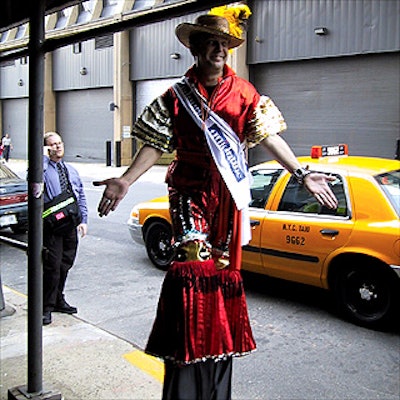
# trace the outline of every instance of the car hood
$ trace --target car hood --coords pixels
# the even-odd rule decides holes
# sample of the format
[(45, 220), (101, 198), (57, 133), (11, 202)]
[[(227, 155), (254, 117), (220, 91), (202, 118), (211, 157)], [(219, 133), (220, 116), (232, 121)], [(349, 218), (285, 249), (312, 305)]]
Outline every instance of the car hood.
[(24, 181), (17, 179), (3, 179), (0, 183), (0, 195), (3, 194), (14, 192), (26, 192), (27, 190), (27, 183)]

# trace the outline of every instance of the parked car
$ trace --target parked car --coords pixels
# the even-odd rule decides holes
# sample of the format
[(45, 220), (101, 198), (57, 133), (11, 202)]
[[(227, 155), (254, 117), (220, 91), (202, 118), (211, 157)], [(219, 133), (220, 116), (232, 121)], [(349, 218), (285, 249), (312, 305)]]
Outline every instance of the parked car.
[(0, 162), (0, 229), (7, 228), (11, 228), (16, 233), (22, 233), (27, 231), (28, 225), (28, 199), (27, 182), (11, 170), (4, 162)]
[[(330, 290), (334, 295), (341, 311), (354, 322), (366, 326), (375, 326), (390, 320), (398, 306), (400, 289), (400, 162), (396, 160), (367, 157), (347, 156), (347, 145), (313, 147), (311, 157), (299, 157), (300, 164), (314, 171), (324, 172), (336, 178), (330, 185), (339, 202), (337, 209), (333, 210), (321, 206), (309, 192), (275, 161), (266, 162), (250, 168), (253, 178), (251, 189), (250, 215), (252, 228), (252, 240), (243, 250), (242, 269), (278, 278), (315, 286)], [(138, 242), (145, 243), (148, 255), (153, 264), (159, 268), (166, 269), (174, 256), (171, 241), (172, 235), (167, 196), (138, 204), (132, 209), (128, 224), (132, 238)]]

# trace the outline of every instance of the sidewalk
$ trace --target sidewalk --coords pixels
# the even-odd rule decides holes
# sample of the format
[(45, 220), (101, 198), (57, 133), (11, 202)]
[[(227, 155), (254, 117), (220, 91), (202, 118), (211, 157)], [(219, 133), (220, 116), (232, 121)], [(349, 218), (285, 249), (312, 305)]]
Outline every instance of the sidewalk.
[[(76, 168), (81, 176), (82, 177), (90, 178), (93, 180), (97, 180), (120, 176), (129, 167), (125, 166), (118, 167), (112, 166), (106, 166), (105, 164), (95, 163), (71, 162), (67, 162)], [(164, 165), (155, 165), (138, 179), (138, 182), (145, 181), (164, 183), (167, 167)], [(18, 159), (10, 159), (7, 165), (22, 178), (27, 178), (27, 161)]]
[[(160, 361), (148, 356), (125, 341), (83, 321), (76, 316), (57, 313), (51, 325), (43, 327), (43, 389), (51, 389), (55, 393), (61, 393), (63, 400), (134, 400), (161, 399), (163, 365)], [(0, 336), (1, 340), (0, 361), (0, 400), (6, 400), (9, 389), (27, 385), (27, 297), (3, 285), (6, 310), (15, 309), (14, 314), (0, 317)]]

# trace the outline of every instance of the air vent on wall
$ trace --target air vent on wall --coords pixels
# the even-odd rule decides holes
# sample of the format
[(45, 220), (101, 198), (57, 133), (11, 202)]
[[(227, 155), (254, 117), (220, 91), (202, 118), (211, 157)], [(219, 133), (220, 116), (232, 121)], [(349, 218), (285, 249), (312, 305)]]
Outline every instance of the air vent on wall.
[(100, 49), (110, 47), (114, 46), (113, 45), (113, 36), (111, 33), (110, 35), (106, 35), (98, 37), (95, 38), (95, 49)]

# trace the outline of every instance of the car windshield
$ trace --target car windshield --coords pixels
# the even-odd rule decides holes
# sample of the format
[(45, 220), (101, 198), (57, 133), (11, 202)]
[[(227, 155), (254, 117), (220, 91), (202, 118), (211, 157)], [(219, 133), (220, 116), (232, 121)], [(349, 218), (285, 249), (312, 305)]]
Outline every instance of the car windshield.
[(3, 164), (0, 164), (0, 180), (7, 179), (13, 179), (18, 178), (18, 176)]
[(376, 176), (375, 178), (389, 199), (389, 200), (395, 209), (398, 216), (400, 216), (400, 170), (389, 172)]

